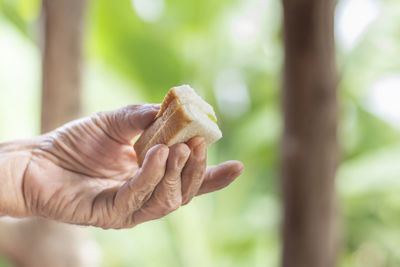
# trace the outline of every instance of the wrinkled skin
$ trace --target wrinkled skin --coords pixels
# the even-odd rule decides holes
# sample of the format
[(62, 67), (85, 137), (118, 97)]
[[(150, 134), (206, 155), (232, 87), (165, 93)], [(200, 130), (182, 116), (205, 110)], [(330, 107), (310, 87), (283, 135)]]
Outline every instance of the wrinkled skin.
[(16, 217), (39, 216), (73, 224), (90, 225), (105, 228), (129, 228), (143, 222), (160, 218), (170, 213), (191, 200), (194, 196), (218, 190), (230, 184), (243, 171), (243, 165), (237, 161), (229, 161), (216, 166), (206, 167), (206, 146), (202, 137), (195, 137), (186, 144), (177, 144), (169, 148), (164, 145), (156, 145), (148, 151), (142, 167), (138, 167), (136, 154), (130, 142), (133, 137), (139, 134), (153, 121), (160, 105), (141, 104), (128, 106), (118, 110), (99, 113), (89, 117), (69, 123), (22, 146), (23, 154), (18, 155), (16, 145), (3, 146), (3, 150), (8, 151), (10, 156), (8, 160), (8, 166), (25, 166), (23, 171), (19, 170), (20, 176), (14, 175), (15, 181), (6, 202), (13, 208), (3, 207), (7, 214)]

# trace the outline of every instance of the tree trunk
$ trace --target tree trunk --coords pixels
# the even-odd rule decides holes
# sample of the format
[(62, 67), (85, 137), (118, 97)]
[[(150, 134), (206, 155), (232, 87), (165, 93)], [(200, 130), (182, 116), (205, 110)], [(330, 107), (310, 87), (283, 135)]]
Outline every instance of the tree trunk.
[(46, 132), (54, 129), (71, 120), (75, 119), (80, 115), (81, 107), (80, 95), (81, 79), (82, 47), (84, 10), (85, 1), (81, 0), (43, 0), (44, 29), (44, 39), (43, 66), (42, 109), (42, 132)]
[(337, 165), (338, 149), (336, 132), (337, 128), (337, 101), (336, 97), (337, 77), (335, 63), (334, 24), (334, 16), (335, 0), (283, 0), (285, 52), (283, 92), (284, 128), (282, 156), (283, 195), (284, 203), (283, 246), (282, 267), (330, 267), (335, 265), (335, 209), (334, 179)]
[[(85, 0), (43, 0), (43, 57), (42, 120), (41, 130), (43, 133), (54, 129), (71, 120), (75, 119), (79, 116), (81, 109), (80, 93), (81, 81), (82, 47)], [(59, 223), (39, 218), (22, 220), (8, 219), (0, 223), (0, 237), (5, 242), (0, 241), (0, 249), (16, 266), (42, 267), (44, 266), (61, 267), (74, 266), (79, 267), (98, 266), (99, 262), (98, 248), (95, 242), (88, 237), (87, 230), (81, 227)]]

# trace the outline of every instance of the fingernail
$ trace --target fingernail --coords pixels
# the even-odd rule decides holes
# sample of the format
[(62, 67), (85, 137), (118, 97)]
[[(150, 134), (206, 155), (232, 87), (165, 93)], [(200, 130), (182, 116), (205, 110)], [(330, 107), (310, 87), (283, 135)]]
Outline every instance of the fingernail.
[(190, 150), (187, 146), (186, 148), (183, 152), (181, 156), (182, 157), (179, 157), (177, 164), (178, 167), (183, 167), (189, 157), (191, 151)]
[(202, 142), (206, 142), (205, 141), (204, 137), (198, 136), (190, 140), (188, 144), (190, 144), (190, 146), (194, 148), (195, 147), (199, 146)]
[(164, 145), (160, 145), (159, 151), (158, 152), (158, 156), (160, 161), (165, 161), (168, 156), (169, 151), (168, 147), (167, 147)]
[(206, 152), (206, 146), (205, 142), (201, 142), (200, 144), (195, 147), (194, 152), (194, 156), (199, 158), (204, 156), (204, 155)]

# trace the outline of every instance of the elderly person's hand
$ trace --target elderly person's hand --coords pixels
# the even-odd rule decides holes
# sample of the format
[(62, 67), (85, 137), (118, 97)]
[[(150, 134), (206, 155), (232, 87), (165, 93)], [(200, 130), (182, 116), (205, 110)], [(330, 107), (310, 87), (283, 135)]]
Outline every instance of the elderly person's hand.
[(83, 225), (90, 225), (106, 228), (129, 228), (143, 222), (160, 218), (189, 202), (194, 196), (214, 191), (223, 188), (233, 181), (243, 171), (243, 165), (236, 161), (229, 161), (216, 166), (206, 167), (206, 146), (203, 138), (195, 137), (186, 144), (177, 144), (169, 148), (164, 145), (156, 145), (148, 151), (142, 167), (138, 167), (136, 155), (130, 141), (151, 123), (159, 109), (159, 105), (143, 104), (129, 106), (115, 111), (102, 112), (89, 117), (69, 123), (49, 133), (28, 141), (16, 141), (0, 144), (0, 213), (16, 217), (39, 216), (65, 222)]

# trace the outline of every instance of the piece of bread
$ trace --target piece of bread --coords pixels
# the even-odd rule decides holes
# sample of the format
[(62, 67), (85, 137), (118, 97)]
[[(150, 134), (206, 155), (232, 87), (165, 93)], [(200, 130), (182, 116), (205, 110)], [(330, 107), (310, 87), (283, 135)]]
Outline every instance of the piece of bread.
[(169, 90), (162, 103), (160, 110), (156, 116), (156, 120), (145, 130), (136, 142), (134, 146), (138, 159), (139, 166), (141, 166), (145, 157), (147, 151), (153, 146), (157, 144), (163, 144), (171, 146), (177, 143), (187, 142), (192, 138), (196, 136), (203, 136), (207, 145), (214, 143), (222, 137), (222, 133), (218, 127), (215, 113), (211, 105), (206, 102), (188, 85), (176, 87)]

